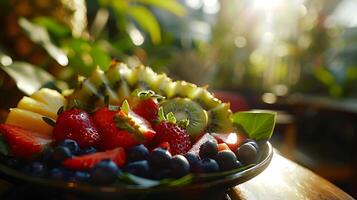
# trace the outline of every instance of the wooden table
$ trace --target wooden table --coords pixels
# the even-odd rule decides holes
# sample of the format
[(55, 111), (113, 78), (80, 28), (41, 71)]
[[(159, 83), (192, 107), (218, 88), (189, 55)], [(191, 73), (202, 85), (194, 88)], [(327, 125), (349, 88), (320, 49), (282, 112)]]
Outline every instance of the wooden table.
[[(331, 183), (315, 174), (309, 170), (287, 159), (276, 153), (275, 153), (272, 161), (266, 170), (262, 173), (249, 181), (230, 189), (227, 196), (222, 199), (223, 196), (210, 198), (210, 200), (246, 200), (299, 200), (301, 199), (318, 200), (322, 199), (327, 200), (348, 200), (353, 198), (343, 191)], [(21, 193), (22, 190), (0, 179), (0, 199), (19, 199), (19, 196), (13, 197), (7, 194), (6, 190), (12, 190), (13, 193)], [(64, 195), (59, 192), (54, 196), (51, 195), (51, 199), (68, 199), (75, 200), (80, 199), (73, 196)], [(24, 197), (25, 200), (29, 195), (28, 193)]]
[(281, 199), (292, 200), (308, 199), (311, 200), (344, 200), (353, 199), (352, 197), (331, 183), (307, 169), (287, 159), (276, 153), (275, 152), (272, 161), (266, 170), (256, 177), (247, 182), (246, 182), (231, 189), (228, 194), (232, 200), (244, 199), (251, 200), (283, 200)]

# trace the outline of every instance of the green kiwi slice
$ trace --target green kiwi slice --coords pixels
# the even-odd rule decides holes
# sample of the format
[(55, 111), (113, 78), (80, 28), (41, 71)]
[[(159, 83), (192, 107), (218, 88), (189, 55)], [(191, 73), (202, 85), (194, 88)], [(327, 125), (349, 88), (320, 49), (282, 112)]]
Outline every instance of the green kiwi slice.
[(189, 99), (185, 98), (175, 98), (173, 99), (166, 100), (161, 103), (161, 105), (165, 114), (165, 115), (171, 112), (173, 113), (177, 121), (184, 120), (189, 120), (188, 127), (187, 125), (186, 129), (189, 134), (191, 138), (194, 138), (204, 131), (207, 125), (208, 121), (208, 119), (206, 111), (197, 103)]
[(206, 131), (212, 133), (229, 133), (233, 131), (234, 131), (234, 127), (230, 117), (231, 117), (232, 112), (229, 108), (229, 104), (223, 103), (220, 104), (220, 105), (208, 111), (208, 125)]

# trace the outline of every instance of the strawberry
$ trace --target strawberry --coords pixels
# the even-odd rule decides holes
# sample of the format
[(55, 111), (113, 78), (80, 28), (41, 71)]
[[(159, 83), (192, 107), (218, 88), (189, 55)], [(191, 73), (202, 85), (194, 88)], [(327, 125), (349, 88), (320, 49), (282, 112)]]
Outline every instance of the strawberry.
[(32, 159), (36, 155), (37, 155), (43, 151), (47, 145), (48, 145), (52, 142), (51, 138), (29, 130), (27, 130), (17, 126), (6, 124), (0, 124), (0, 132), (7, 142), (12, 153), (17, 157), (28, 159)]
[(139, 101), (135, 107), (133, 109), (134, 112), (145, 119), (150, 122), (153, 122), (157, 119), (158, 115), (159, 106), (155, 98), (147, 98), (147, 99), (143, 99)]
[(216, 138), (218, 143), (223, 143), (227, 144), (229, 148), (233, 151), (237, 151), (235, 150), (248, 138), (244, 135), (239, 133), (224, 133), (226, 134), (218, 133), (211, 133), (212, 136)]
[(145, 143), (153, 138), (155, 134), (155, 132), (151, 127), (150, 123), (143, 118), (131, 111), (129, 111), (127, 115), (123, 110), (117, 111), (112, 111), (105, 107), (103, 107), (97, 111), (94, 115), (93, 119), (99, 130), (102, 136), (102, 140), (100, 148), (104, 150), (112, 149), (118, 147), (122, 147), (128, 149), (137, 144), (141, 143)]
[(112, 150), (105, 151), (103, 152), (99, 152), (71, 158), (64, 160), (62, 164), (67, 168), (74, 170), (88, 170), (92, 168), (98, 163), (103, 160), (107, 159), (111, 160), (117, 164), (117, 166), (122, 167), (125, 165), (126, 161), (126, 156), (125, 151), (123, 148), (119, 147)]
[(218, 149), (219, 153), (221, 151), (227, 150), (231, 151), (231, 150), (227, 144), (225, 143), (222, 143), (218, 144)]
[(169, 142), (165, 142), (161, 143), (157, 146), (159, 147), (167, 150), (170, 151), (170, 146)]
[(191, 141), (187, 131), (176, 124), (168, 121), (161, 121), (160, 123), (154, 126), (154, 130), (156, 131), (156, 135), (154, 139), (154, 143), (157, 144), (161, 144), (168, 141), (169, 145), (170, 153), (173, 155), (186, 153), (191, 147)]
[(57, 143), (62, 141), (66, 139), (72, 139), (76, 141), (81, 148), (92, 146), (97, 146), (101, 138), (100, 134), (99, 134), (95, 125), (89, 115), (89, 114), (82, 110), (78, 109), (72, 109), (62, 112), (58, 117), (56, 123), (53, 130), (53, 137)]

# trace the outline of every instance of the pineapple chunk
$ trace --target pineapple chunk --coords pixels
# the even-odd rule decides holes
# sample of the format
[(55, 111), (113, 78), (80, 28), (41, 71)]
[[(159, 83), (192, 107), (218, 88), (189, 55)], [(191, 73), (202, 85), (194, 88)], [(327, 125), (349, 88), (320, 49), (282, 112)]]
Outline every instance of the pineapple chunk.
[(58, 92), (55, 90), (50, 89), (46, 88), (42, 88), (31, 95), (30, 97), (36, 100), (46, 104), (53, 108), (53, 109), (57, 111), (60, 107), (65, 106), (67, 102), (63, 95)]
[(10, 109), (10, 112), (5, 123), (8, 124), (15, 125), (38, 133), (45, 136), (51, 136), (53, 127), (44, 122), (42, 118), (43, 117), (45, 116), (29, 111), (18, 108), (12, 108), (14, 109)]
[(57, 119), (57, 112), (56, 108), (50, 106), (46, 104), (29, 97), (23, 97), (19, 102), (17, 106), (18, 108), (34, 112), (48, 117), (53, 119)]

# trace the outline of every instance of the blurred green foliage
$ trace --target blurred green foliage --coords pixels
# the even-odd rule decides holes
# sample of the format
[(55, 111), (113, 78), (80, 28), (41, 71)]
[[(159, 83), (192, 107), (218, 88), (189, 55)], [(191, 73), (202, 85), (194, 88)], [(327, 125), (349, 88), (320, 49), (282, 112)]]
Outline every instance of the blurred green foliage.
[[(70, 8), (71, 12), (60, 12), (63, 14), (32, 14), (52, 1), (23, 0), (11, 9), (11, 1), (2, 1), (3, 7), (10, 10), (0, 15), (4, 20), (16, 13), (16, 22), (27, 37), (13, 38), (13, 42), (29, 39), (37, 46), (29, 49), (41, 48), (45, 53), (39, 53), (34, 56), (18, 56), (7, 50), (9, 46), (1, 45), (2, 51), (15, 59), (32, 63), (49, 72), (57, 79), (65, 81), (71, 87), (75, 85), (77, 75), (88, 75), (97, 65), (105, 70), (114, 57), (133, 66), (143, 63), (152, 66), (155, 70), (167, 72), (175, 78), (182, 79), (202, 85), (207, 84), (216, 89), (227, 89), (252, 93), (272, 92), (279, 96), (297, 92), (326, 95), (337, 97), (357, 97), (357, 61), (355, 57), (357, 32), (354, 28), (344, 26), (333, 21), (334, 16), (342, 2), (332, 0), (325, 2), (321, 0), (315, 1), (263, 1), (259, 0), (221, 1), (196, 0), (192, 1), (180, 0), (126, 0), (122, 1), (110, 0), (99, 0), (79, 1)], [(57, 0), (47, 10), (58, 10), (56, 7), (62, 0)], [(33, 3), (34, 7), (26, 7), (24, 2)], [(25, 44), (19, 53), (26, 52)], [(42, 61), (35, 64), (33, 60)], [(6, 30), (17, 29), (11, 27)]]

